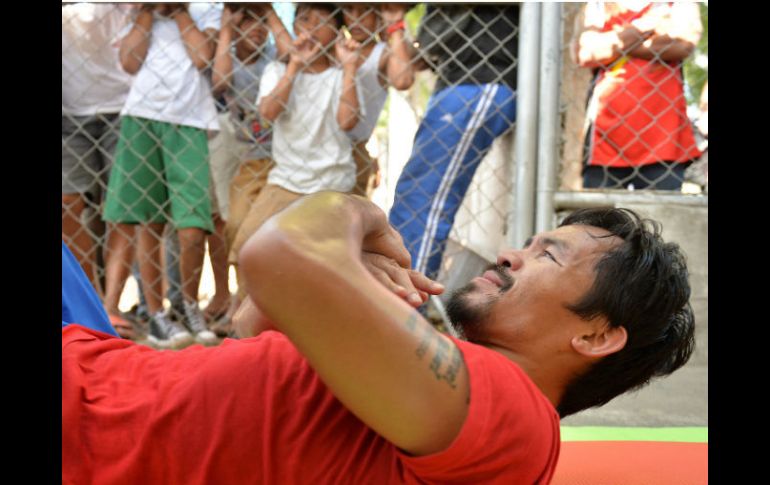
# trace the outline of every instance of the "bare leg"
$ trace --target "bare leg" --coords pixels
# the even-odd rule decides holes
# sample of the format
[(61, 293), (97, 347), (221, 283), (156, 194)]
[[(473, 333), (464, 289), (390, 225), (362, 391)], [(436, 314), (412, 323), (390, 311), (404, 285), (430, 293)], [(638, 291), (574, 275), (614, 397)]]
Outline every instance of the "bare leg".
[(205, 250), (205, 234), (203, 230), (198, 228), (185, 228), (178, 230), (180, 249), (180, 268), (182, 279), (182, 290), (186, 301), (191, 302), (198, 302), (198, 292)]
[(139, 233), (139, 241), (137, 253), (144, 294), (150, 315), (155, 315), (158, 311), (162, 310), (162, 277), (160, 251), (161, 251), (161, 241), (164, 224), (155, 223), (142, 226)]
[(238, 290), (236, 295), (237, 297), (237, 301), (239, 304), (245, 300), (248, 296), (246, 290), (244, 278), (240, 270), (238, 265), (234, 265), (238, 286)]
[(118, 306), (126, 281), (129, 276), (135, 253), (134, 242), (135, 226), (131, 224), (109, 224), (109, 232), (105, 258), (106, 262), (106, 288), (104, 302), (106, 311), (111, 314), (119, 314)]
[(87, 227), (81, 223), (81, 217), (85, 207), (85, 198), (79, 194), (62, 194), (62, 238), (78, 261), (100, 297), (102, 296), (102, 290), (97, 277), (95, 269), (96, 252), (94, 242)]
[(208, 305), (205, 313), (208, 318), (212, 318), (219, 314), (227, 311), (231, 302), (228, 279), (228, 274), (227, 251), (224, 236), (225, 222), (217, 213), (213, 219), (215, 231), (207, 237), (209, 248), (209, 255), (212, 267), (215, 285), (215, 293)]

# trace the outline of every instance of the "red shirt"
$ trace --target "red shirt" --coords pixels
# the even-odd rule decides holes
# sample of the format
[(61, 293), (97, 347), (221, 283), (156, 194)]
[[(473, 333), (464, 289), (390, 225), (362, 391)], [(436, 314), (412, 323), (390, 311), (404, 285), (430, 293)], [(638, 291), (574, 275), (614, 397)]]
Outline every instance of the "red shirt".
[[(688, 116), (680, 62), (667, 62), (629, 57), (623, 57), (598, 74), (588, 113), (593, 124), (590, 140), (590, 153), (589, 164), (616, 167), (638, 166), (661, 162), (684, 162), (697, 159), (701, 154), (694, 137), (694, 131)], [(605, 23), (600, 31), (607, 32), (619, 25), (623, 26), (638, 18), (671, 8), (669, 3), (658, 3), (644, 7), (640, 12), (630, 11), (610, 16), (605, 10)]]
[(559, 422), (556, 410), (519, 367), (501, 355), (477, 345), (455, 340), (465, 359), (470, 375), (471, 395), (468, 415), (457, 439), (444, 451), (427, 456), (409, 457), (357, 419), (331, 393), (285, 335), (270, 331), (251, 339), (227, 340), (217, 347), (192, 346), (180, 351), (159, 351), (72, 324), (62, 329), (62, 482), (82, 484), (316, 484), (465, 483), (546, 484), (554, 472), (559, 450)]

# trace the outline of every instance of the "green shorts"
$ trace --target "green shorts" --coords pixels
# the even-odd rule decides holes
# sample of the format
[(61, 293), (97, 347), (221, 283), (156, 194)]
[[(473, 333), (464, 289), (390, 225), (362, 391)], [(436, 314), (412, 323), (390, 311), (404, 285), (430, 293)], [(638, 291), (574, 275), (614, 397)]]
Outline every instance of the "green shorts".
[(208, 142), (206, 132), (202, 129), (124, 115), (122, 120), (113, 169), (109, 178), (104, 214), (104, 220), (120, 223), (165, 223), (170, 219), (177, 229), (194, 227), (213, 232), (209, 186)]

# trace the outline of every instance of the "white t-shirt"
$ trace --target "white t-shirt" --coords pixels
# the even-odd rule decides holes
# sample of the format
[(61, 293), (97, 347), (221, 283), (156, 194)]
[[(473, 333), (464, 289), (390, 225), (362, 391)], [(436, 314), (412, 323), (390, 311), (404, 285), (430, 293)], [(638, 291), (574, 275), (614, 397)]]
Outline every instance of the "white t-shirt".
[[(218, 130), (219, 126), (216, 109), (209, 80), (195, 65), (187, 53), (178, 26), (173, 19), (162, 17), (155, 12), (152, 25), (150, 45), (145, 59), (136, 76), (121, 114), (135, 116), (157, 121), (200, 128), (206, 130)], [(220, 26), (221, 11), (212, 4), (199, 5), (191, 4), (189, 10), (191, 17), (200, 31), (211, 28), (219, 30)]]
[[(268, 182), (297, 193), (308, 194), (323, 190), (350, 191), (355, 186), (356, 169), (352, 154), (352, 144), (349, 137), (340, 127), (336, 118), (342, 90), (343, 73), (340, 68), (331, 67), (320, 73), (298, 73), (295, 77), (286, 107), (274, 122), (272, 155), (276, 165), (269, 173)], [(285, 72), (286, 64), (276, 61), (268, 65), (264, 72), (260, 84), (258, 104), (266, 96), (271, 93)], [(359, 105), (363, 107), (360, 90), (358, 89)]]
[(375, 46), (371, 53), (361, 66), (357, 69), (357, 80), (365, 105), (363, 110), (366, 114), (361, 119), (354, 129), (348, 132), (348, 135), (355, 143), (368, 140), (371, 136), (387, 98), (388, 93), (387, 89), (382, 86), (379, 79), (379, 63), (387, 43), (383, 42), (379, 42)]
[(132, 76), (122, 70), (119, 60), (118, 43), (122, 30), (131, 22), (130, 13), (131, 8), (127, 5), (78, 3), (62, 6), (62, 115), (86, 116), (104, 113), (118, 113), (123, 106), (131, 86)]

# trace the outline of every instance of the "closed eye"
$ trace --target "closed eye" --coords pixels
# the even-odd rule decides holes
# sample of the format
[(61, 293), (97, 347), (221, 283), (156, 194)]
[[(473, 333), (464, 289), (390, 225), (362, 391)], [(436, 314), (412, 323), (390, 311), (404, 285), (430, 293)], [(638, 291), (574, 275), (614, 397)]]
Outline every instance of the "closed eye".
[(553, 261), (560, 266), (562, 266), (560, 262), (554, 257), (552, 253), (547, 250), (543, 250), (543, 253), (541, 253)]

